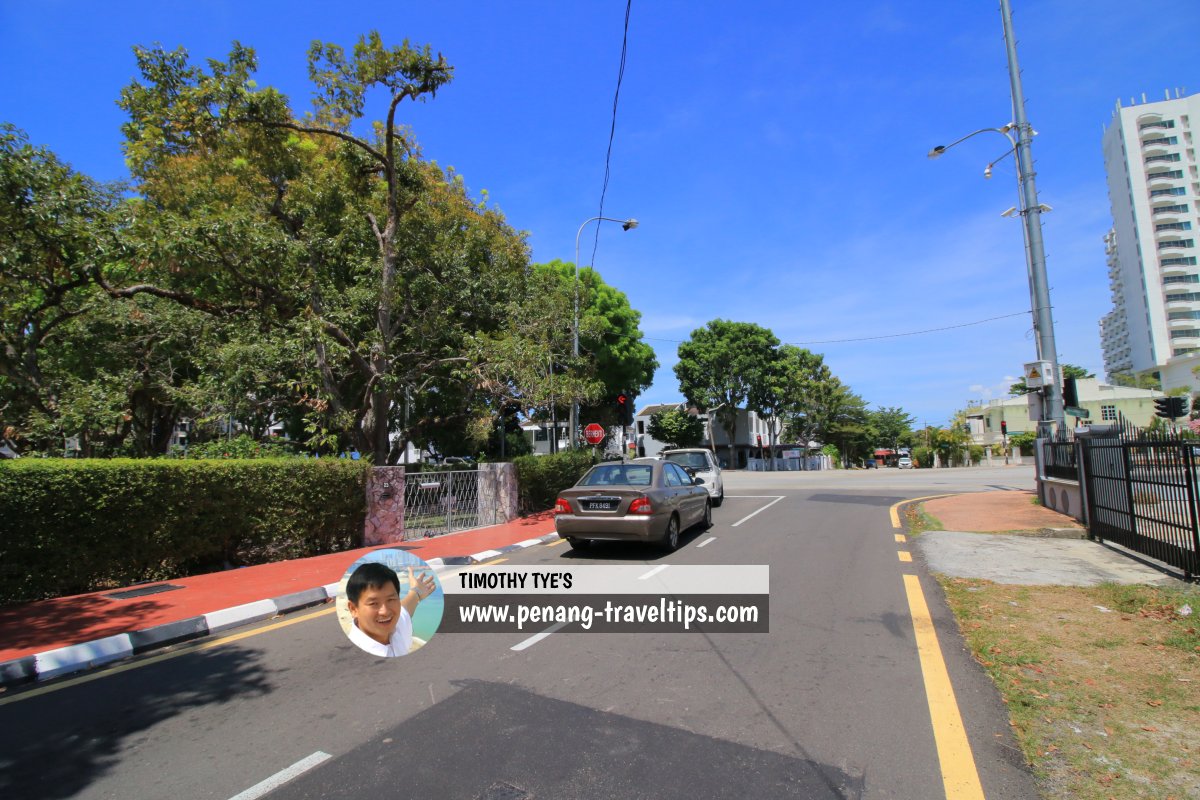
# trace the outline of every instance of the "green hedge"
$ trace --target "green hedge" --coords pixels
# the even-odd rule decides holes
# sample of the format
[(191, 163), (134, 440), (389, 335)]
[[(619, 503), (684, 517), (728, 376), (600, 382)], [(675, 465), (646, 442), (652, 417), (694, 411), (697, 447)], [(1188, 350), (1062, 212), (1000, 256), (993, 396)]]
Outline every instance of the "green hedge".
[(573, 486), (592, 464), (592, 454), (589, 450), (563, 451), (556, 454), (536, 456), (521, 456), (513, 460), (517, 475), (519, 498), (519, 512), (523, 514), (533, 513), (553, 508), (558, 493), (562, 490)]
[(24, 460), (0, 462), (0, 603), (10, 603), (125, 586), (142, 581), (169, 579), (232, 567), (333, 552), (360, 546), (365, 516), (364, 483), (370, 465), (363, 461), (287, 459), (197, 461), (116, 459), (112, 460)]

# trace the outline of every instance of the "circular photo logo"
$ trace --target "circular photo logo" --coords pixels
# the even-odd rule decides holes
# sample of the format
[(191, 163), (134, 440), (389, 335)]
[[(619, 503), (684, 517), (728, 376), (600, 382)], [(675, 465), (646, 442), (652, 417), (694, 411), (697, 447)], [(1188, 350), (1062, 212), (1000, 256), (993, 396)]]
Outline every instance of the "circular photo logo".
[(367, 554), (353, 564), (340, 581), (335, 601), (338, 619), (343, 631), (352, 643), (372, 655), (383, 657), (404, 656), (424, 646), (438, 629), (443, 615), (444, 595), (435, 571), (419, 557), (399, 549), (384, 549)]

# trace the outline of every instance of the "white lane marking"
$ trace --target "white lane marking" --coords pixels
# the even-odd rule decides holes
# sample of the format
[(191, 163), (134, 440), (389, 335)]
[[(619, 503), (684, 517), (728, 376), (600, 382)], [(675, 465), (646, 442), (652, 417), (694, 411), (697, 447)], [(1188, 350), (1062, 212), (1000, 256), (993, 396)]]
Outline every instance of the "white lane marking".
[(656, 567), (643, 575), (639, 576), (638, 580), (646, 580), (655, 575), (661, 572), (666, 569), (669, 565), (664, 564)]
[(556, 623), (544, 631), (529, 638), (512, 647), (511, 650), (516, 651), (521, 651), (528, 648), (546, 638), (565, 627), (569, 623), (564, 621)]
[(703, 547), (712, 542), (716, 540), (716, 537), (711, 537), (697, 545), (697, 548)]
[(733, 524), (731, 527), (737, 527), (781, 500), (786, 496), (775, 496), (775, 499)]
[(317, 751), (307, 757), (261, 782), (234, 796), (231, 800), (254, 800), (265, 795), (269, 792), (316, 766), (331, 758), (330, 754), (321, 751)]
[(749, 499), (768, 499), (778, 497), (773, 495), (766, 496), (746, 495), (725, 495), (726, 498)]

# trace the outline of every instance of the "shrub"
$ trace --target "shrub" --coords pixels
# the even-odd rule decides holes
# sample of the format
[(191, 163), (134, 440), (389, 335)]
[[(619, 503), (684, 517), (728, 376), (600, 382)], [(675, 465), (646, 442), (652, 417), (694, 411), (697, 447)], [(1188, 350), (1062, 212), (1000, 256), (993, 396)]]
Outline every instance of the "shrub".
[(592, 454), (590, 450), (567, 451), (541, 456), (522, 456), (513, 460), (517, 475), (520, 513), (526, 514), (551, 509), (559, 492), (574, 485), (592, 464)]
[(921, 468), (928, 468), (933, 466), (933, 458), (934, 452), (931, 448), (924, 446), (920, 446), (912, 448), (912, 457), (916, 465)]
[(365, 513), (364, 483), (369, 464), (340, 459), (180, 460), (24, 460), (0, 463), (0, 602), (9, 603), (118, 587), (141, 581), (169, 579), (219, 569), (333, 552), (360, 546)]

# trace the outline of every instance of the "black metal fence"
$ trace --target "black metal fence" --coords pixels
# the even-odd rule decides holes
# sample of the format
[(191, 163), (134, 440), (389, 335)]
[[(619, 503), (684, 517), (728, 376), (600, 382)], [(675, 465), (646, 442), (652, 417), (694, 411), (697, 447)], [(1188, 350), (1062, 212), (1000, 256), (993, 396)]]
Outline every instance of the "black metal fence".
[(1078, 480), (1078, 474), (1077, 451), (1074, 439), (1069, 428), (1054, 439), (1043, 443), (1044, 471), (1047, 476), (1071, 480)]
[[(1198, 508), (1197, 465), (1200, 460), (1200, 440), (1173, 433), (1141, 431), (1120, 419), (1108, 435), (1079, 437), (1077, 452), (1082, 458), (1081, 471), (1068, 477), (1081, 479), (1086, 497), (1089, 532), (1094, 539), (1111, 541), (1183, 570), (1188, 577), (1200, 574), (1200, 512)], [(1065, 458), (1060, 442), (1046, 442), (1044, 446), (1048, 475), (1051, 458)]]

